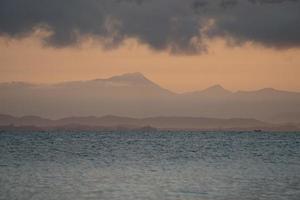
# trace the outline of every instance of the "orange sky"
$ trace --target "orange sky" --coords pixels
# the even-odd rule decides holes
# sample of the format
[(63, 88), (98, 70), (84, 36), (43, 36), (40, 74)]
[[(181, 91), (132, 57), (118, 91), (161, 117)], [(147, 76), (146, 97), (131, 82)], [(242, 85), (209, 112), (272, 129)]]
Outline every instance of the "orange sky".
[(34, 36), (20, 40), (8, 40), (0, 37), (0, 82), (15, 81), (40, 82), (56, 82), (74, 80), (82, 80), (98, 78), (104, 78), (119, 74), (130, 72), (140, 72), (155, 82), (168, 89), (179, 92), (198, 90), (208, 87), (214, 84), (221, 84), (226, 88), (234, 91), (239, 90), (250, 90), (268, 87), (287, 90), (300, 91), (300, 49), (280, 50), (269, 49), (251, 44), (247, 44), (240, 47), (228, 47), (221, 39), (208, 42), (208, 52), (200, 55), (187, 56), (185, 55), (171, 55), (165, 52), (155, 52), (148, 49), (147, 46), (139, 44), (135, 41), (129, 40), (120, 48), (113, 50), (105, 51), (100, 48), (98, 44), (91, 44), (91, 42), (85, 42), (81, 47), (71, 48), (57, 49), (50, 47), (44, 47), (37, 38)]

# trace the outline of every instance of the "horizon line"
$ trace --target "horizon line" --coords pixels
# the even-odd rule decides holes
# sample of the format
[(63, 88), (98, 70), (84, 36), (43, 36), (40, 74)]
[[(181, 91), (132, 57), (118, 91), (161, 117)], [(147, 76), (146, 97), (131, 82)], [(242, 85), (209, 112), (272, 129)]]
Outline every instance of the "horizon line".
[(213, 117), (195, 116), (191, 116), (181, 115), (183, 116), (177, 115), (156, 115), (144, 117), (136, 117), (121, 115), (108, 114), (100, 115), (73, 115), (61, 117), (54, 118), (50, 117), (44, 117), (37, 115), (18, 115), (10, 114), (0, 113), (0, 116), (5, 116), (18, 118), (33, 117), (37, 117), (42, 119), (53, 120), (55, 121), (70, 118), (95, 118), (114, 117), (124, 118), (137, 119), (141, 119), (160, 118), (182, 118), (201, 119), (199, 118), (208, 119), (212, 119), (229, 120), (236, 119), (251, 120), (255, 120), (263, 122), (265, 122), (264, 120), (256, 119), (257, 118), (237, 117), (230, 117), (226, 118), (218, 117)]

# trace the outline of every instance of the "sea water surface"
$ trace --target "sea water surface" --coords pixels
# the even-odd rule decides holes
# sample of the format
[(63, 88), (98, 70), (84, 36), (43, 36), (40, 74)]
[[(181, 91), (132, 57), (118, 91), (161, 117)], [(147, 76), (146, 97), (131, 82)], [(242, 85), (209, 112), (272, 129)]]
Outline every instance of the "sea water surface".
[(1, 131), (0, 136), (0, 200), (7, 200), (53, 200), (79, 200), (83, 199), (118, 200), (242, 200), (300, 200), (300, 133), (242, 132), (143, 132), (136, 131), (94, 132), (14, 132)]

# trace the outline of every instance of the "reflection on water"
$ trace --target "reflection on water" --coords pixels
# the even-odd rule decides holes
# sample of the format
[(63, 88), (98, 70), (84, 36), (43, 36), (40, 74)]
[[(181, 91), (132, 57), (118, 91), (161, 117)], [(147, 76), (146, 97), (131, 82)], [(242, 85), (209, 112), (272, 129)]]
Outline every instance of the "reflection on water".
[(0, 199), (6, 200), (19, 199), (51, 199), (67, 200), (86, 199), (123, 200), (136, 199), (163, 200), (167, 199), (210, 200), (254, 200), (258, 199), (277, 200), (300, 200), (300, 133), (230, 133), (216, 132), (212, 133), (190, 132), (165, 132), (155, 133), (131, 132), (0, 132)]

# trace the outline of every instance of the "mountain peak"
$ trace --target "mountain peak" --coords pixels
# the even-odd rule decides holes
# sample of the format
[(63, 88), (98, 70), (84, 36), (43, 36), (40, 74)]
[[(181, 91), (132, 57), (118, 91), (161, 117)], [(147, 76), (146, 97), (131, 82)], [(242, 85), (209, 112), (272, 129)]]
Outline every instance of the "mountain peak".
[(232, 92), (223, 88), (221, 85), (217, 84), (216, 85), (212, 85), (212, 86), (207, 88), (203, 90), (192, 92), (188, 94), (196, 95), (213, 96), (220, 96), (225, 95), (232, 94)]
[(120, 75), (123, 76), (127, 76), (136, 77), (140, 77), (145, 78), (145, 77), (142, 73), (138, 72), (134, 72), (132, 73), (127, 73)]
[(248, 91), (244, 91), (240, 90), (236, 92), (239, 93), (246, 93), (250, 94), (248, 93), (257, 94), (263, 94), (267, 95), (276, 94), (300, 94), (297, 92), (287, 91), (275, 89), (273, 88), (263, 88), (261, 89)]
[(123, 83), (133, 85), (148, 85), (159, 87), (159, 86), (144, 76), (142, 73), (138, 72), (133, 72), (135, 73), (127, 73), (116, 76), (113, 76), (107, 79), (105, 79), (105, 81), (117, 83)]
[(217, 84), (213, 85), (206, 89), (207, 90), (225, 90), (220, 84)]
[(113, 76), (107, 79), (107, 80), (112, 81), (144, 81), (149, 82), (151, 81), (147, 79), (142, 73), (138, 72), (133, 72), (135, 73), (127, 73), (115, 76)]
[(216, 94), (223, 94), (232, 93), (228, 90), (224, 89), (221, 85), (217, 84), (215, 85), (214, 85), (202, 91), (203, 92), (213, 94), (211, 93)]
[(116, 83), (126, 84), (130, 85), (139, 86), (144, 86), (158, 89), (168, 93), (169, 94), (173, 94), (173, 92), (163, 88), (157, 84), (146, 77), (141, 73), (139, 72), (135, 72), (133, 73), (127, 73), (111, 77), (107, 79), (104, 80), (106, 81)]
[(260, 92), (275, 92), (280, 91), (273, 88), (264, 88), (257, 91)]

